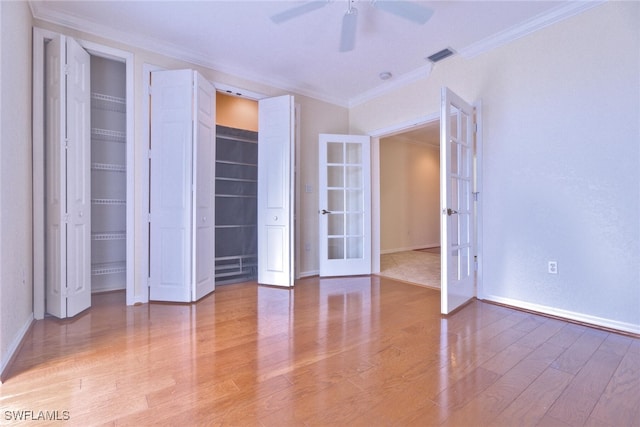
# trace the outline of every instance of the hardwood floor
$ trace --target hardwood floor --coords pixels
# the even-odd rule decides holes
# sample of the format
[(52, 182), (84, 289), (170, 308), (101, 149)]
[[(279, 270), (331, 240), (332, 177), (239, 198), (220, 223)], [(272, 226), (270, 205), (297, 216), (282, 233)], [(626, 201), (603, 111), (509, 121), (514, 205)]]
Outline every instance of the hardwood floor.
[(446, 318), (439, 315), (439, 291), (375, 277), (300, 280), (294, 290), (258, 286), (254, 283), (223, 286), (195, 305), (151, 304), (126, 308), (123, 292), (93, 296), (93, 308), (71, 321), (50, 319), (36, 322), (0, 390), (1, 424), (17, 424), (16, 417), (58, 417), (52, 425), (254, 425), (263, 426), (312, 425), (582, 426), (633, 426), (640, 420), (640, 340), (477, 301)]

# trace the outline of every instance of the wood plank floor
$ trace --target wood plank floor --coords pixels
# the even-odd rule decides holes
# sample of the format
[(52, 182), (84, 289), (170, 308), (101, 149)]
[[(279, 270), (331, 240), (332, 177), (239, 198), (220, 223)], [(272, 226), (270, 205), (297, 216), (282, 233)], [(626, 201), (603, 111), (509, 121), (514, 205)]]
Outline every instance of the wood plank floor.
[(154, 304), (125, 307), (123, 292), (94, 296), (92, 309), (70, 321), (47, 319), (36, 322), (0, 390), (0, 424), (18, 424), (16, 417), (58, 417), (51, 425), (215, 425), (264, 426), (313, 425), (370, 426), (374, 425), (521, 426), (637, 426), (640, 419), (640, 340), (477, 301), (445, 319), (439, 315), (439, 291), (374, 276), (368, 277), (299, 280), (294, 290), (260, 287), (253, 283), (218, 287), (215, 293), (192, 305)]

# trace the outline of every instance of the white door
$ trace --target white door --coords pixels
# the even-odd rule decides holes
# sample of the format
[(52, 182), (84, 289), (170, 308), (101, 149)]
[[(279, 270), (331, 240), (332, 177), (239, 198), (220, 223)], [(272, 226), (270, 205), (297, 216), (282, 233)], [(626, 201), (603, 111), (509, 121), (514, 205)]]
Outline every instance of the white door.
[(371, 274), (371, 216), (370, 137), (360, 135), (343, 135), (321, 134), (319, 138), (319, 206), (320, 276), (334, 276)]
[(150, 218), (150, 256), (149, 299), (159, 301), (184, 302), (195, 301), (213, 291), (215, 287), (214, 272), (214, 235), (215, 213), (214, 209), (215, 115), (215, 88), (196, 72), (188, 70), (152, 71), (151, 108)]
[(91, 306), (90, 191), (90, 55), (74, 40), (60, 35), (51, 40), (46, 47), (46, 131), (45, 135), (46, 165), (46, 278), (47, 312), (59, 318), (71, 317)]
[(194, 135), (195, 146), (193, 163), (196, 169), (194, 174), (195, 180), (194, 220), (195, 230), (193, 263), (194, 261), (195, 282), (192, 298), (194, 302), (215, 290), (215, 265), (214, 261), (215, 225), (215, 129), (215, 87), (195, 72), (195, 98), (194, 102), (196, 115), (194, 122)]
[(150, 211), (150, 260), (149, 299), (159, 301), (188, 302), (192, 300), (191, 274), (192, 270), (192, 232), (192, 190), (193, 128), (192, 117), (193, 95), (193, 70), (177, 70), (152, 72), (151, 114)]
[(441, 167), (441, 271), (441, 314), (448, 314), (476, 296), (474, 263), (474, 251), (475, 223), (473, 199), (474, 172), (473, 168), (475, 133), (474, 108), (444, 86), (442, 90), (440, 127)]
[(289, 95), (259, 100), (258, 163), (258, 284), (292, 287), (294, 283), (294, 229), (293, 218), (294, 196), (294, 147), (295, 117), (294, 98)]

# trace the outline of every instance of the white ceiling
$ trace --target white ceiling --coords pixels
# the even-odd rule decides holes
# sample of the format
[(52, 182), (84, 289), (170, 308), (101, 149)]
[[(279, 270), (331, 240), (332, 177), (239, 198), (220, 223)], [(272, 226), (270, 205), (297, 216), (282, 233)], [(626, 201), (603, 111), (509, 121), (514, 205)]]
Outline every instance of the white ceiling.
[[(298, 1), (61, 1), (43, 0), (30, 2), (34, 17), (181, 59), (255, 81), (345, 106), (353, 106), (383, 92), (429, 74), (432, 65), (424, 58), (448, 46), (464, 57), (471, 57), (577, 13), (599, 2), (513, 0), (505, 1), (414, 1), (433, 10), (433, 17), (422, 26), (384, 11), (373, 8), (368, 0), (354, 0), (358, 11), (358, 27), (355, 50), (343, 53), (338, 52), (342, 18), (348, 6), (348, 0), (333, 0), (321, 8), (280, 24), (275, 24), (269, 17), (305, 2)], [(385, 82), (378, 75), (384, 71), (392, 72), (393, 77)]]

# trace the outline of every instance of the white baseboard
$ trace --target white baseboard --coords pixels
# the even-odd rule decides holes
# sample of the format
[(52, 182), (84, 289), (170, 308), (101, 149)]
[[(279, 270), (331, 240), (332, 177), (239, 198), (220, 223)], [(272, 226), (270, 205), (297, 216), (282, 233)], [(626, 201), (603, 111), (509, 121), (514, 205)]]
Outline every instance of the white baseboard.
[(640, 325), (623, 322), (589, 315), (537, 304), (491, 295), (484, 295), (482, 299), (522, 309), (568, 319), (579, 322), (596, 326), (636, 334), (640, 334)]
[(31, 313), (24, 325), (20, 329), (8, 348), (7, 354), (2, 355), (1, 363), (0, 368), (0, 379), (5, 378), (6, 370), (13, 359), (23, 340), (29, 329), (34, 321), (34, 317), (33, 313)]
[(420, 249), (431, 248), (439, 247), (441, 243), (437, 242), (439, 243), (429, 243), (407, 247), (388, 249), (382, 250), (381, 248), (380, 253), (381, 255), (386, 254), (409, 251)]
[(308, 277), (317, 276), (319, 275), (319, 270), (311, 270), (313, 271), (301, 272), (299, 274), (299, 278), (304, 278)]

